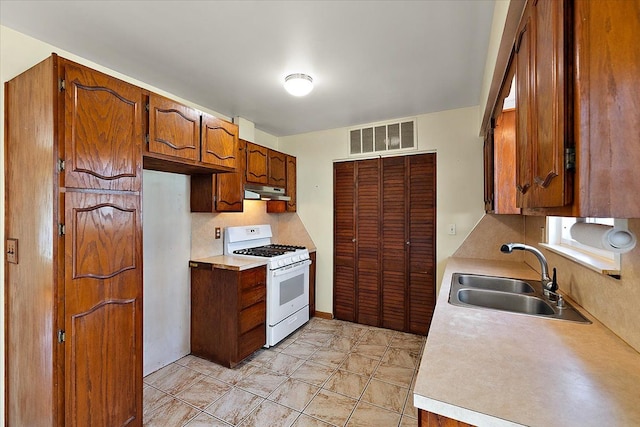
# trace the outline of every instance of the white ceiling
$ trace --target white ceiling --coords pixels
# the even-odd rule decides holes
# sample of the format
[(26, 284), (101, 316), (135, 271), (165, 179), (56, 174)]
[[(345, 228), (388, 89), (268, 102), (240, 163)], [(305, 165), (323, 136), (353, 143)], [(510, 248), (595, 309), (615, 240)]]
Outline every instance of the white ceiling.
[[(277, 136), (282, 136), (391, 119), (469, 106), (478, 104), (487, 50), (494, 0), (356, 1), (2, 1), (0, 5), (0, 24), (11, 28), (228, 116), (240, 116), (255, 123), (257, 128)], [(312, 75), (316, 83), (314, 91), (305, 98), (293, 98), (281, 87), (284, 76), (294, 72), (304, 72)]]

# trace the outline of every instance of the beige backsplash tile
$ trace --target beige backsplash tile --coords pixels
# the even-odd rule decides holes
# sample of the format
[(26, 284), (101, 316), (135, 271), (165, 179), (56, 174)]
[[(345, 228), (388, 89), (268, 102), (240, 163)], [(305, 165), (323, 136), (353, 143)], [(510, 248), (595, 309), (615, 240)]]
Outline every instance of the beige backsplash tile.
[[(539, 247), (540, 237), (540, 227), (545, 227), (545, 217), (525, 216), (526, 243), (537, 247), (542, 250), (548, 260), (550, 269), (557, 267), (559, 288), (567, 293), (579, 304), (635, 349), (640, 352), (640, 311), (638, 307), (640, 303), (640, 246), (625, 254), (621, 254), (621, 279), (616, 279), (606, 275), (600, 274), (568, 259)], [(640, 236), (640, 219), (628, 219), (629, 230)], [(533, 256), (527, 255), (526, 262), (539, 271), (538, 263)]]
[[(620, 280), (600, 274), (559, 255), (546, 250), (538, 245), (541, 240), (541, 227), (546, 227), (546, 217), (511, 215), (495, 215), (487, 214), (481, 220), (456, 252), (453, 257), (488, 259), (498, 259), (523, 260), (539, 273), (540, 269), (539, 261), (532, 254), (522, 251), (508, 255), (499, 252), (499, 246), (506, 242), (522, 242), (537, 247), (543, 252), (548, 261), (550, 272), (553, 267), (557, 268), (559, 286), (562, 291), (568, 293), (575, 301), (636, 350), (640, 352), (640, 309), (640, 245), (627, 254), (622, 254), (622, 267)], [(629, 229), (640, 236), (640, 219), (628, 219)]]
[(266, 213), (266, 202), (245, 200), (243, 213), (192, 213), (191, 238), (191, 259), (204, 258), (223, 254), (223, 243), (224, 237), (215, 240), (215, 228), (219, 227), (224, 231), (224, 227), (248, 225), (270, 224), (274, 235), (273, 242), (301, 245), (312, 248), (316, 248), (302, 222), (296, 213), (290, 213), (272, 214)]
[[(488, 259), (505, 260), (506, 255), (500, 252), (500, 247), (503, 243), (514, 242), (522, 242), (524, 231), (524, 217), (520, 215), (500, 215), (486, 214), (478, 223), (465, 240), (453, 255), (453, 257), (466, 258)], [(509, 255), (511, 261), (522, 261), (523, 257), (521, 253), (517, 252)]]

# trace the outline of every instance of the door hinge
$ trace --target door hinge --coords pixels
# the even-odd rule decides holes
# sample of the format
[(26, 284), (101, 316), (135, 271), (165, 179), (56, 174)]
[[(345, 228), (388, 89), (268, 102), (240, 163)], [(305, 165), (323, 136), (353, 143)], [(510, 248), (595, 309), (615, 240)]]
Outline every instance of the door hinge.
[(59, 236), (64, 236), (65, 234), (65, 225), (60, 223), (58, 225), (58, 232)]
[(58, 159), (57, 166), (58, 172), (61, 172), (65, 170), (65, 161), (61, 159)]
[(57, 336), (59, 344), (65, 342), (65, 331), (63, 330), (58, 330)]
[(568, 170), (575, 170), (576, 164), (576, 156), (575, 147), (570, 147), (565, 149), (565, 169)]
[(150, 111), (150, 104), (148, 103), (145, 104), (145, 109), (147, 112)]
[(146, 134), (145, 137), (145, 143), (148, 144), (149, 142), (149, 134)]
[(61, 91), (65, 91), (66, 87), (66, 83), (64, 79), (60, 79), (59, 82), (59, 90)]

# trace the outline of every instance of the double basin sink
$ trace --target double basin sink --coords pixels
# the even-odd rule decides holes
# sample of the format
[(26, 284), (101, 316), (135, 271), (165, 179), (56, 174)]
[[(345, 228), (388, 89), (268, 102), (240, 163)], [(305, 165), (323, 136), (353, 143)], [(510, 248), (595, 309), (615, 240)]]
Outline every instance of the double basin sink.
[(449, 296), (449, 301), (452, 305), (490, 309), (541, 317), (587, 323), (592, 323), (565, 301), (559, 305), (556, 298), (550, 298), (545, 295), (542, 288), (542, 283), (538, 281), (468, 274), (454, 273)]

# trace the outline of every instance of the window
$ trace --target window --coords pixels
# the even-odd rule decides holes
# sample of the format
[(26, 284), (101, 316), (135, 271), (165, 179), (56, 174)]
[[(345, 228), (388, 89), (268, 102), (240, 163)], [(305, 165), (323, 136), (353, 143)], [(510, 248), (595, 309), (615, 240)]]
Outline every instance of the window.
[[(547, 217), (547, 243), (542, 245), (550, 250), (575, 261), (587, 267), (605, 274), (614, 275), (618, 275), (620, 271), (620, 254), (585, 245), (578, 242), (571, 237), (570, 230), (572, 225), (576, 223), (577, 218), (569, 217)], [(618, 220), (611, 218), (584, 218), (587, 223), (595, 223), (614, 226)]]

